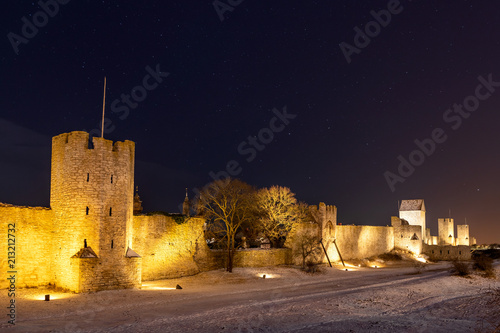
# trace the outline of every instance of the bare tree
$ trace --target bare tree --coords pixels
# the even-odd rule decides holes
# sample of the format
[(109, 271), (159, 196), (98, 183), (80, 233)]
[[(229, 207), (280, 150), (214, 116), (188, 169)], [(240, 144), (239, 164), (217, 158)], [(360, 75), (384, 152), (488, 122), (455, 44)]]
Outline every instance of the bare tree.
[(227, 253), (226, 271), (232, 272), (235, 247), (235, 236), (242, 224), (252, 219), (254, 215), (255, 209), (254, 199), (255, 191), (253, 187), (237, 179), (226, 178), (222, 180), (217, 180), (207, 185), (200, 193), (197, 199), (197, 206), (199, 214), (205, 217), (209, 223), (213, 226), (212, 232), (222, 236)]
[(274, 247), (280, 247), (282, 241), (298, 221), (300, 213), (297, 206), (297, 201), (293, 192), (288, 187), (275, 186), (271, 186), (273, 187), (260, 189), (257, 193), (256, 197), (256, 201), (259, 211), (259, 226), (261, 230), (270, 241)]
[(297, 244), (299, 252), (302, 257), (302, 268), (306, 270), (306, 264), (308, 259), (312, 261), (316, 261), (318, 256), (321, 254), (320, 241), (319, 235), (313, 230), (303, 230), (295, 235), (293, 241)]

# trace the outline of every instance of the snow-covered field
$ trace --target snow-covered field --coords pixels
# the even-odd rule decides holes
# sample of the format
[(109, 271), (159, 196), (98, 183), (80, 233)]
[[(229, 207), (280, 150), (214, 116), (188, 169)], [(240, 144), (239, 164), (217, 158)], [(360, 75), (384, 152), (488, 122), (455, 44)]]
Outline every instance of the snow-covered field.
[[(232, 274), (222, 270), (207, 272), (195, 276), (169, 280), (145, 282), (142, 290), (126, 290), (106, 291), (90, 294), (66, 294), (40, 289), (19, 289), (17, 296), (17, 320), (15, 326), (8, 325), (6, 315), (0, 324), (0, 331), (11, 332), (395, 332), (493, 332), (489, 323), (500, 324), (500, 302), (492, 303), (492, 290), (500, 288), (500, 280), (483, 278), (477, 275), (467, 278), (452, 276), (449, 271), (450, 263), (443, 262), (430, 265), (418, 275), (415, 268), (402, 265), (378, 268), (349, 267), (347, 272), (340, 265), (333, 268), (324, 266), (321, 273), (310, 275), (297, 269), (284, 267), (256, 268), (236, 268)], [(0, 303), (7, 314), (8, 297), (5, 289), (0, 296)], [(42, 301), (44, 294), (51, 294), (51, 302)], [(497, 276), (500, 275), (500, 263), (496, 263)], [(183, 290), (174, 289), (178, 283)]]

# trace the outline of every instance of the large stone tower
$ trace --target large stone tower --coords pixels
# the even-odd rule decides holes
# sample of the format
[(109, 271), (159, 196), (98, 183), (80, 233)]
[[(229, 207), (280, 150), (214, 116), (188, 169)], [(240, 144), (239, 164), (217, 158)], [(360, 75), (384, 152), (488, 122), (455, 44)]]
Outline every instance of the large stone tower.
[(89, 148), (89, 134), (85, 132), (71, 132), (54, 136), (52, 143), (52, 158), (50, 203), (55, 215), (55, 226), (54, 269), (56, 285), (80, 292), (106, 289), (125, 288), (140, 286), (140, 257), (132, 250), (133, 212), (134, 166), (135, 143), (130, 141), (119, 142), (93, 137), (93, 147)]
[(438, 221), (438, 238), (439, 236), (438, 243), (440, 245), (455, 245), (454, 228), (454, 220), (451, 218), (439, 218)]
[(423, 199), (417, 199), (415, 200), (402, 200), (399, 210), (399, 218), (407, 221), (411, 225), (417, 225), (421, 226), (421, 232), (423, 243), (427, 243), (426, 236), (426, 216), (425, 218), (426, 211), (424, 201)]

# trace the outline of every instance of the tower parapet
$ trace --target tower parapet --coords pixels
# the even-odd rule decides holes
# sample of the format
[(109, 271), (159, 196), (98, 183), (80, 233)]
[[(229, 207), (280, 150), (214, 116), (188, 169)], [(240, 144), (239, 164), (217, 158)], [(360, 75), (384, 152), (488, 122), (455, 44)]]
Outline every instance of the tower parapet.
[(321, 201), (318, 206), (314, 205), (310, 206), (310, 211), (312, 216), (315, 221), (320, 227), (321, 233), (323, 238), (335, 238), (335, 227), (337, 224), (337, 207), (333, 205), (327, 205)]

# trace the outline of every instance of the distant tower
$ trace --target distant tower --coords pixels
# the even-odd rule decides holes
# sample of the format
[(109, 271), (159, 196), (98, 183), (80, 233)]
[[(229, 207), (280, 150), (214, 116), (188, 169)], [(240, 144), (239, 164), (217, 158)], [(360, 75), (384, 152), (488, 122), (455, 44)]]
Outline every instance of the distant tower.
[(467, 225), (457, 225), (457, 232), (456, 245), (466, 245), (468, 246), (472, 244), (470, 244), (469, 233), (469, 226)]
[(423, 242), (427, 244), (426, 235), (427, 237), (426, 226), (426, 219), (425, 215), (426, 213), (424, 201), (423, 199), (418, 199), (414, 200), (402, 200), (401, 204), (399, 208), (399, 215), (400, 219), (404, 219), (411, 225), (417, 225), (421, 226), (422, 230), (421, 234)]
[(186, 187), (186, 195), (183, 204), (183, 215), (188, 216), (190, 215), (190, 205), (188, 195), (188, 190)]
[(439, 239), (438, 241), (438, 245), (455, 245), (454, 228), (454, 220), (451, 218), (439, 218), (438, 221), (438, 235)]
[(143, 210), (142, 203), (142, 202), (138, 193), (138, 185), (136, 188), (136, 192), (134, 196), (133, 207), (133, 213), (134, 215), (139, 214), (141, 214)]
[[(133, 237), (133, 204), (135, 143), (130, 141), (116, 142), (97, 137), (93, 137), (93, 148), (89, 150), (89, 133), (76, 131), (52, 137), (51, 187), (50, 204), (55, 214), (53, 242), (54, 264), (53, 269), (57, 286), (80, 292), (108, 289), (127, 288), (140, 286), (140, 259), (136, 253), (131, 250)], [(93, 250), (89, 257), (89, 251), (82, 251), (86, 245)]]

